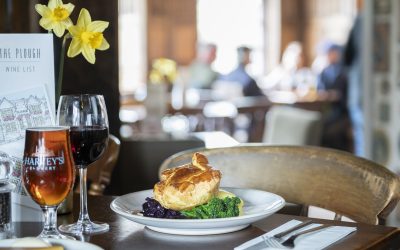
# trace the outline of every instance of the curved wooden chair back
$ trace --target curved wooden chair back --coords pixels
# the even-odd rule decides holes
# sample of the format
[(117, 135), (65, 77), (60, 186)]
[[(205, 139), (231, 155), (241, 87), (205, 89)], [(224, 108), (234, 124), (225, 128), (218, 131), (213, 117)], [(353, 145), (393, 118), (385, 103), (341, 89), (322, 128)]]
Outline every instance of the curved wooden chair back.
[(190, 162), (193, 152), (201, 152), (207, 156), (211, 166), (221, 170), (222, 174), (221, 187), (227, 186), (242, 187), (259, 189), (275, 193), (281, 196), (288, 202), (305, 205), (312, 205), (330, 210), (341, 216), (346, 216), (356, 221), (371, 224), (378, 224), (378, 218), (384, 219), (394, 208), (400, 198), (399, 177), (384, 167), (366, 159), (360, 158), (348, 153), (336, 150), (316, 147), (300, 146), (268, 146), (261, 144), (245, 144), (236, 147), (208, 149), (203, 148), (178, 153), (165, 160), (159, 169), (160, 173), (165, 169), (175, 167)]
[(109, 134), (108, 146), (106, 150), (100, 159), (91, 164), (88, 168), (87, 177), (91, 182), (88, 193), (92, 195), (102, 195), (106, 186), (110, 183), (112, 172), (117, 162), (119, 154), (120, 148), (120, 140), (116, 136)]

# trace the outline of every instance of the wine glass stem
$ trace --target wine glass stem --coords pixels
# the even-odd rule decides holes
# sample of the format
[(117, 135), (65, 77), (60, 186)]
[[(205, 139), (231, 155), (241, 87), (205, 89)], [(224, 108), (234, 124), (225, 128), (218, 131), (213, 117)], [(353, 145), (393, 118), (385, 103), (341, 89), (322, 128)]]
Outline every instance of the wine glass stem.
[(80, 166), (79, 168), (80, 182), (80, 211), (78, 223), (83, 223), (90, 222), (90, 219), (88, 214), (87, 203), (87, 170), (86, 166)]
[(43, 206), (42, 209), (44, 216), (44, 225), (43, 232), (49, 233), (53, 233), (57, 232), (57, 206)]

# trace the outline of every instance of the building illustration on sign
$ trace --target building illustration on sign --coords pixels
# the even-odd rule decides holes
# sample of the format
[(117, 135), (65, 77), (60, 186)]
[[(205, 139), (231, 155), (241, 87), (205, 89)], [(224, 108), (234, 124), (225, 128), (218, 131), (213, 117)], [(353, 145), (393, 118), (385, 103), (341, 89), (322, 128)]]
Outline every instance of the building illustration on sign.
[(29, 127), (46, 126), (51, 124), (51, 118), (45, 96), (38, 97), (37, 95), (32, 94), (28, 96), (16, 99), (12, 99), (7, 97), (0, 98), (0, 145), (18, 140), (23, 139), (25, 135), (25, 129)]

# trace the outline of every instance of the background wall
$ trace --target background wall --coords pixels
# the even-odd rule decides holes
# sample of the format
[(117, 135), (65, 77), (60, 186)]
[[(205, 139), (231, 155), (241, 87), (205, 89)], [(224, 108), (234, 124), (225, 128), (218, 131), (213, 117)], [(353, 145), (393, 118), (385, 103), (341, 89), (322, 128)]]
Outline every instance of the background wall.
[(365, 58), (364, 63), (364, 83), (365, 89), (364, 102), (366, 119), (365, 123), (366, 127), (365, 135), (366, 139), (366, 156), (371, 159), (387, 167), (396, 172), (400, 172), (400, 103), (399, 96), (400, 92), (399, 69), (400, 50), (399, 13), (400, 3), (395, 0), (375, 0), (365, 2), (365, 10), (363, 18), (365, 42), (366, 40), (364, 51)]
[[(364, 93), (365, 123), (365, 145), (366, 157), (387, 167), (396, 173), (400, 174), (400, 73), (400, 27), (399, 23), (400, 9), (400, 2), (396, 0), (366, 0), (363, 16), (363, 36), (364, 46), (363, 50), (364, 54), (363, 63)], [(386, 224), (394, 226), (400, 226), (400, 207), (398, 205), (394, 212), (389, 215), (388, 220)]]

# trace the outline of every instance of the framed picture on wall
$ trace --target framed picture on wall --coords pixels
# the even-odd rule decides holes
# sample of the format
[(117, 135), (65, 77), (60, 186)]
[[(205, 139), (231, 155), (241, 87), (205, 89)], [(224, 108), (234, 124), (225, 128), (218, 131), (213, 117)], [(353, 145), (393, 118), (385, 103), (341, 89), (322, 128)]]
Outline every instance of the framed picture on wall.
[(382, 122), (386, 123), (390, 121), (390, 105), (386, 103), (380, 103), (379, 106), (379, 120)]
[(390, 148), (388, 137), (386, 133), (382, 130), (376, 129), (373, 131), (372, 146), (372, 160), (382, 165), (386, 166), (388, 164), (389, 158)]
[(389, 68), (390, 40), (390, 27), (389, 23), (385, 22), (376, 22), (374, 25), (374, 33), (373, 35), (375, 39), (373, 41), (373, 67), (375, 72), (387, 72)]
[(383, 96), (385, 96), (389, 94), (390, 92), (390, 87), (391, 87), (389, 82), (387, 78), (385, 77), (386, 78), (382, 79), (380, 87), (380, 91)]
[(391, 5), (391, 1), (389, 0), (374, 0), (374, 9), (377, 15), (384, 14), (388, 14), (390, 13)]
[[(397, 75), (397, 80), (396, 78), (397, 83), (397, 87), (400, 91), (400, 72), (398, 72)], [(400, 64), (400, 59), (399, 62)]]

